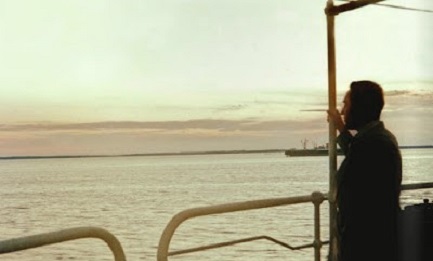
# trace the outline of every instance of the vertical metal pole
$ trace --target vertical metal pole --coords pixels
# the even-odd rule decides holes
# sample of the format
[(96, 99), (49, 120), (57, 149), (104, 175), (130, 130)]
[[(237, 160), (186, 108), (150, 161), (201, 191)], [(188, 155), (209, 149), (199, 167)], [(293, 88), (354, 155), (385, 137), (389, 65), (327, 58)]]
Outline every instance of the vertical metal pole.
[(315, 252), (315, 261), (320, 261), (321, 259), (321, 247), (322, 245), (320, 235), (320, 203), (314, 203), (314, 219), (315, 225), (314, 234), (315, 238), (314, 242)]
[[(330, 235), (329, 258), (330, 261), (338, 261), (338, 251), (337, 228), (337, 223), (336, 192), (337, 186), (336, 182), (337, 164), (336, 132), (336, 129), (332, 121), (329, 121), (329, 198), (329, 225), (330, 223), (329, 231)], [(336, 110), (336, 55), (335, 48), (334, 25), (334, 14), (327, 13), (327, 33), (328, 67), (328, 110)], [(333, 7), (333, 0), (328, 0), (326, 8), (329, 10), (329, 8)]]

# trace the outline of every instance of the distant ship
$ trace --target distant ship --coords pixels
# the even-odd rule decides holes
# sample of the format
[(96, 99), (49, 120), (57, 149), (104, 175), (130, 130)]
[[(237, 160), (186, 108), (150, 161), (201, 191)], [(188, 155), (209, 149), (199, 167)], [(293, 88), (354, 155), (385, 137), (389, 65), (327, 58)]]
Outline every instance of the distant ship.
[[(286, 156), (294, 157), (305, 156), (327, 156), (330, 154), (329, 153), (328, 149), (317, 148), (315, 149), (294, 149), (286, 150), (285, 153)], [(343, 151), (341, 149), (337, 149), (337, 155), (343, 155)]]
[[(307, 156), (328, 156), (329, 154), (328, 148), (328, 144), (323, 145), (318, 147), (316, 142), (313, 143), (314, 147), (313, 149), (307, 149), (307, 143), (310, 141), (304, 138), (301, 142), (303, 149), (298, 149), (292, 148), (294, 149), (285, 150), (285, 155), (288, 156), (292, 157)], [(337, 151), (337, 155), (343, 155), (343, 151), (342, 150), (338, 148)]]

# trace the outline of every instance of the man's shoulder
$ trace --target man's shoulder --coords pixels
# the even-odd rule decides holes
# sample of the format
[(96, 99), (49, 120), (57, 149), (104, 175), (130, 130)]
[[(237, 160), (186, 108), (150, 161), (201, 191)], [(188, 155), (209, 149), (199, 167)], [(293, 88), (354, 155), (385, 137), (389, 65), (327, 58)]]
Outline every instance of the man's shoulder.
[(381, 140), (385, 142), (388, 141), (395, 143), (397, 142), (395, 135), (389, 130), (384, 126), (383, 122), (379, 121), (375, 124), (359, 138), (362, 138), (366, 140)]
[(379, 130), (376, 135), (378, 139), (384, 141), (382, 142), (388, 143), (391, 145), (398, 147), (398, 143), (396, 138), (394, 134), (389, 130), (385, 128), (384, 128), (380, 130)]
[(398, 143), (396, 138), (392, 132), (383, 127), (381, 128), (374, 128), (376, 129), (370, 131), (361, 137), (358, 138), (354, 144), (356, 146), (362, 147), (368, 150), (372, 150), (380, 148), (394, 149), (398, 149)]

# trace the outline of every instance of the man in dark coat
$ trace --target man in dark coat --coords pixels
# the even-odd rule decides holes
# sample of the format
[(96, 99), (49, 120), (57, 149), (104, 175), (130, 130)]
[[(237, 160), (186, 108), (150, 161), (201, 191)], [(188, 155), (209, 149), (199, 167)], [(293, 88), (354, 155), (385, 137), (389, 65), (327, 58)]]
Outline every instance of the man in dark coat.
[(380, 116), (384, 103), (383, 90), (377, 83), (369, 81), (351, 82), (350, 90), (346, 94), (342, 111), (343, 119), (337, 111), (328, 111), (329, 119), (333, 121), (340, 133), (337, 139), (338, 144), (345, 153), (345, 157), (337, 173), (337, 185), (338, 229), (340, 254), (339, 261), (356, 261), (360, 260), (367, 261), (393, 261), (398, 260), (398, 232), (397, 225), (400, 208), (399, 199), (402, 176), (402, 163), (401, 156), (396, 139), (393, 134), (386, 129), (380, 120)]

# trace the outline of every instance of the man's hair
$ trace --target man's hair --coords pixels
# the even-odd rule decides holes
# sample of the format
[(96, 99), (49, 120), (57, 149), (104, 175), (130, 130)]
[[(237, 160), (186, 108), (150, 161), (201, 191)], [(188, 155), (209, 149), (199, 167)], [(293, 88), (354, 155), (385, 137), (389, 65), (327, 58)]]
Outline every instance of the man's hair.
[(351, 83), (350, 88), (351, 114), (362, 124), (366, 124), (372, 121), (379, 120), (384, 104), (384, 98), (383, 91), (381, 87), (378, 83), (370, 81), (355, 81)]

